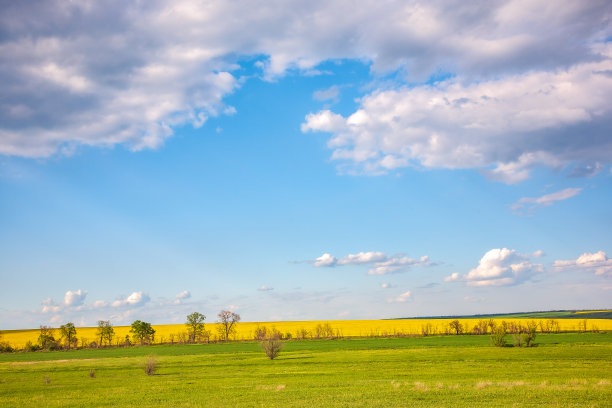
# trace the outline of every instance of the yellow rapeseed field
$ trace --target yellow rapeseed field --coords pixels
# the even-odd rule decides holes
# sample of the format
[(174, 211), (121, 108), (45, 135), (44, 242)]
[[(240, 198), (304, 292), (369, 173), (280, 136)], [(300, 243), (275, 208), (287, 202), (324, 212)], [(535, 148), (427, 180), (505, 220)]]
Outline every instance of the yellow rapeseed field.
[[(268, 330), (274, 330), (281, 333), (285, 336), (289, 334), (293, 338), (342, 337), (356, 337), (399, 336), (422, 335), (425, 331), (428, 335), (451, 333), (449, 324), (453, 319), (402, 319), (400, 320), (346, 320), (324, 321), (290, 321), (268, 322), (244, 322), (236, 324), (236, 331), (232, 338), (234, 340), (249, 340), (255, 338), (255, 331), (264, 327)], [(584, 331), (586, 321), (586, 330), (612, 330), (612, 320), (608, 319), (510, 319), (496, 318), (492, 320), (499, 324), (504, 320), (508, 325), (513, 324), (525, 326), (530, 325), (538, 325), (538, 332), (552, 320), (558, 324), (557, 331)], [(14, 330), (0, 331), (0, 341), (9, 343), (12, 347), (22, 349), (28, 341), (36, 343), (39, 333), (38, 329), (30, 330)], [(154, 325), (156, 343), (165, 342), (181, 342), (186, 334), (186, 325)], [(79, 346), (88, 345), (92, 342), (97, 340), (97, 328), (92, 327), (77, 328), (77, 336), (79, 340)], [(489, 319), (458, 319), (465, 331), (470, 333), (474, 332), (474, 327), (489, 321)], [(113, 343), (123, 343), (130, 334), (130, 326), (116, 326)], [(205, 328), (210, 334), (210, 341), (218, 340), (218, 323), (206, 323)], [(55, 329), (53, 335), (58, 339), (59, 330)]]

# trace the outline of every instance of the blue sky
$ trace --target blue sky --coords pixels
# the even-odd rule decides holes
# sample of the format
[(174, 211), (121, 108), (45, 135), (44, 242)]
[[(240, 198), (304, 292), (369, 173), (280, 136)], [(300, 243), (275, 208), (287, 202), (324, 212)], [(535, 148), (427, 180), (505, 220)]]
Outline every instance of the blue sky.
[(612, 82), (611, 7), (605, 2), (550, 4), (518, 1), (490, 3), (434, 2), (427, 6), (410, 2), (364, 3), (358, 9), (345, 2), (218, 2), (159, 2), (143, 3), (23, 2), (2, 5), (0, 24), (0, 76), (5, 85), (0, 92), (0, 329), (31, 328), (44, 324), (93, 325), (99, 318), (123, 325), (137, 319), (160, 323), (183, 323), (187, 313), (200, 310), (212, 322), (220, 309), (236, 310), (247, 321), (374, 318), (611, 307), (612, 147)]

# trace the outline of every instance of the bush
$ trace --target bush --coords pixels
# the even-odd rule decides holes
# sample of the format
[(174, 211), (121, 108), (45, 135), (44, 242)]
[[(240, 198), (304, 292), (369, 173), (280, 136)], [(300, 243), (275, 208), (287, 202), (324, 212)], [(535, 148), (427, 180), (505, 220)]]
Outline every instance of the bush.
[(148, 376), (154, 375), (157, 368), (157, 362), (154, 356), (150, 355), (145, 361), (144, 371)]
[(41, 348), (38, 344), (34, 344), (30, 341), (28, 341), (25, 346), (24, 349), (24, 350), (28, 352), (32, 352), (40, 350)]
[(497, 347), (504, 347), (506, 344), (505, 337), (507, 333), (506, 332), (505, 328), (502, 326), (498, 326), (492, 331), (490, 339), (491, 339), (491, 344)]
[(89, 376), (91, 378), (95, 378), (95, 369), (90, 369)]
[(13, 352), (14, 350), (10, 344), (6, 342), (0, 342), (0, 352)]
[(274, 337), (269, 337), (271, 338), (266, 339), (261, 342), (261, 346), (268, 358), (272, 360), (277, 357), (284, 345), (282, 341), (278, 338)]

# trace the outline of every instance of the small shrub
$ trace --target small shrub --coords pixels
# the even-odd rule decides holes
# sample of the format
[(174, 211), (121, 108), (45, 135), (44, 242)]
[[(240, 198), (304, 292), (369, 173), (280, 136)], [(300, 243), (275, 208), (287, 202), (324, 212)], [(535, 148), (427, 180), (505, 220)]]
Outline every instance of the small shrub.
[(506, 344), (505, 338), (506, 334), (506, 329), (501, 325), (497, 327), (492, 331), (490, 339), (491, 339), (491, 344), (497, 347), (504, 347)]
[(24, 350), (28, 352), (32, 352), (40, 350), (42, 348), (37, 344), (35, 344), (30, 341), (28, 341), (25, 346), (24, 349)]
[(89, 373), (89, 377), (91, 378), (95, 378), (95, 369), (90, 369)]
[(154, 356), (150, 355), (145, 361), (145, 364), (144, 369), (145, 373), (150, 376), (155, 374), (155, 372), (157, 368), (157, 362)]
[(268, 358), (272, 360), (277, 357), (284, 345), (282, 341), (278, 338), (274, 337), (269, 337), (271, 338), (266, 339), (261, 342), (261, 346)]
[(521, 334), (521, 342), (524, 347), (533, 347), (534, 345), (536, 335), (536, 331), (535, 327), (531, 327)]
[(516, 347), (522, 347), (524, 343), (523, 342), (524, 340), (523, 335), (524, 333), (519, 332), (515, 332), (513, 333), (514, 345)]
[(47, 374), (46, 376), (45, 374), (44, 379), (45, 384), (50, 384), (51, 381), (49, 376)]

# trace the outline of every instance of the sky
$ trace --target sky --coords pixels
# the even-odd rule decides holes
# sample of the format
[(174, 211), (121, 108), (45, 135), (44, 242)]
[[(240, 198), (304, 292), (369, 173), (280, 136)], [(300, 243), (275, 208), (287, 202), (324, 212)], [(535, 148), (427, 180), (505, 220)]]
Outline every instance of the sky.
[(612, 307), (612, 5), (607, 1), (384, 1), (225, 1), (0, 1), (0, 329), (20, 329), (71, 322), (88, 327), (103, 319), (120, 326), (138, 319), (158, 324), (184, 323), (186, 315), (197, 310), (213, 323), (219, 310), (230, 309), (247, 321), (366, 319)]

